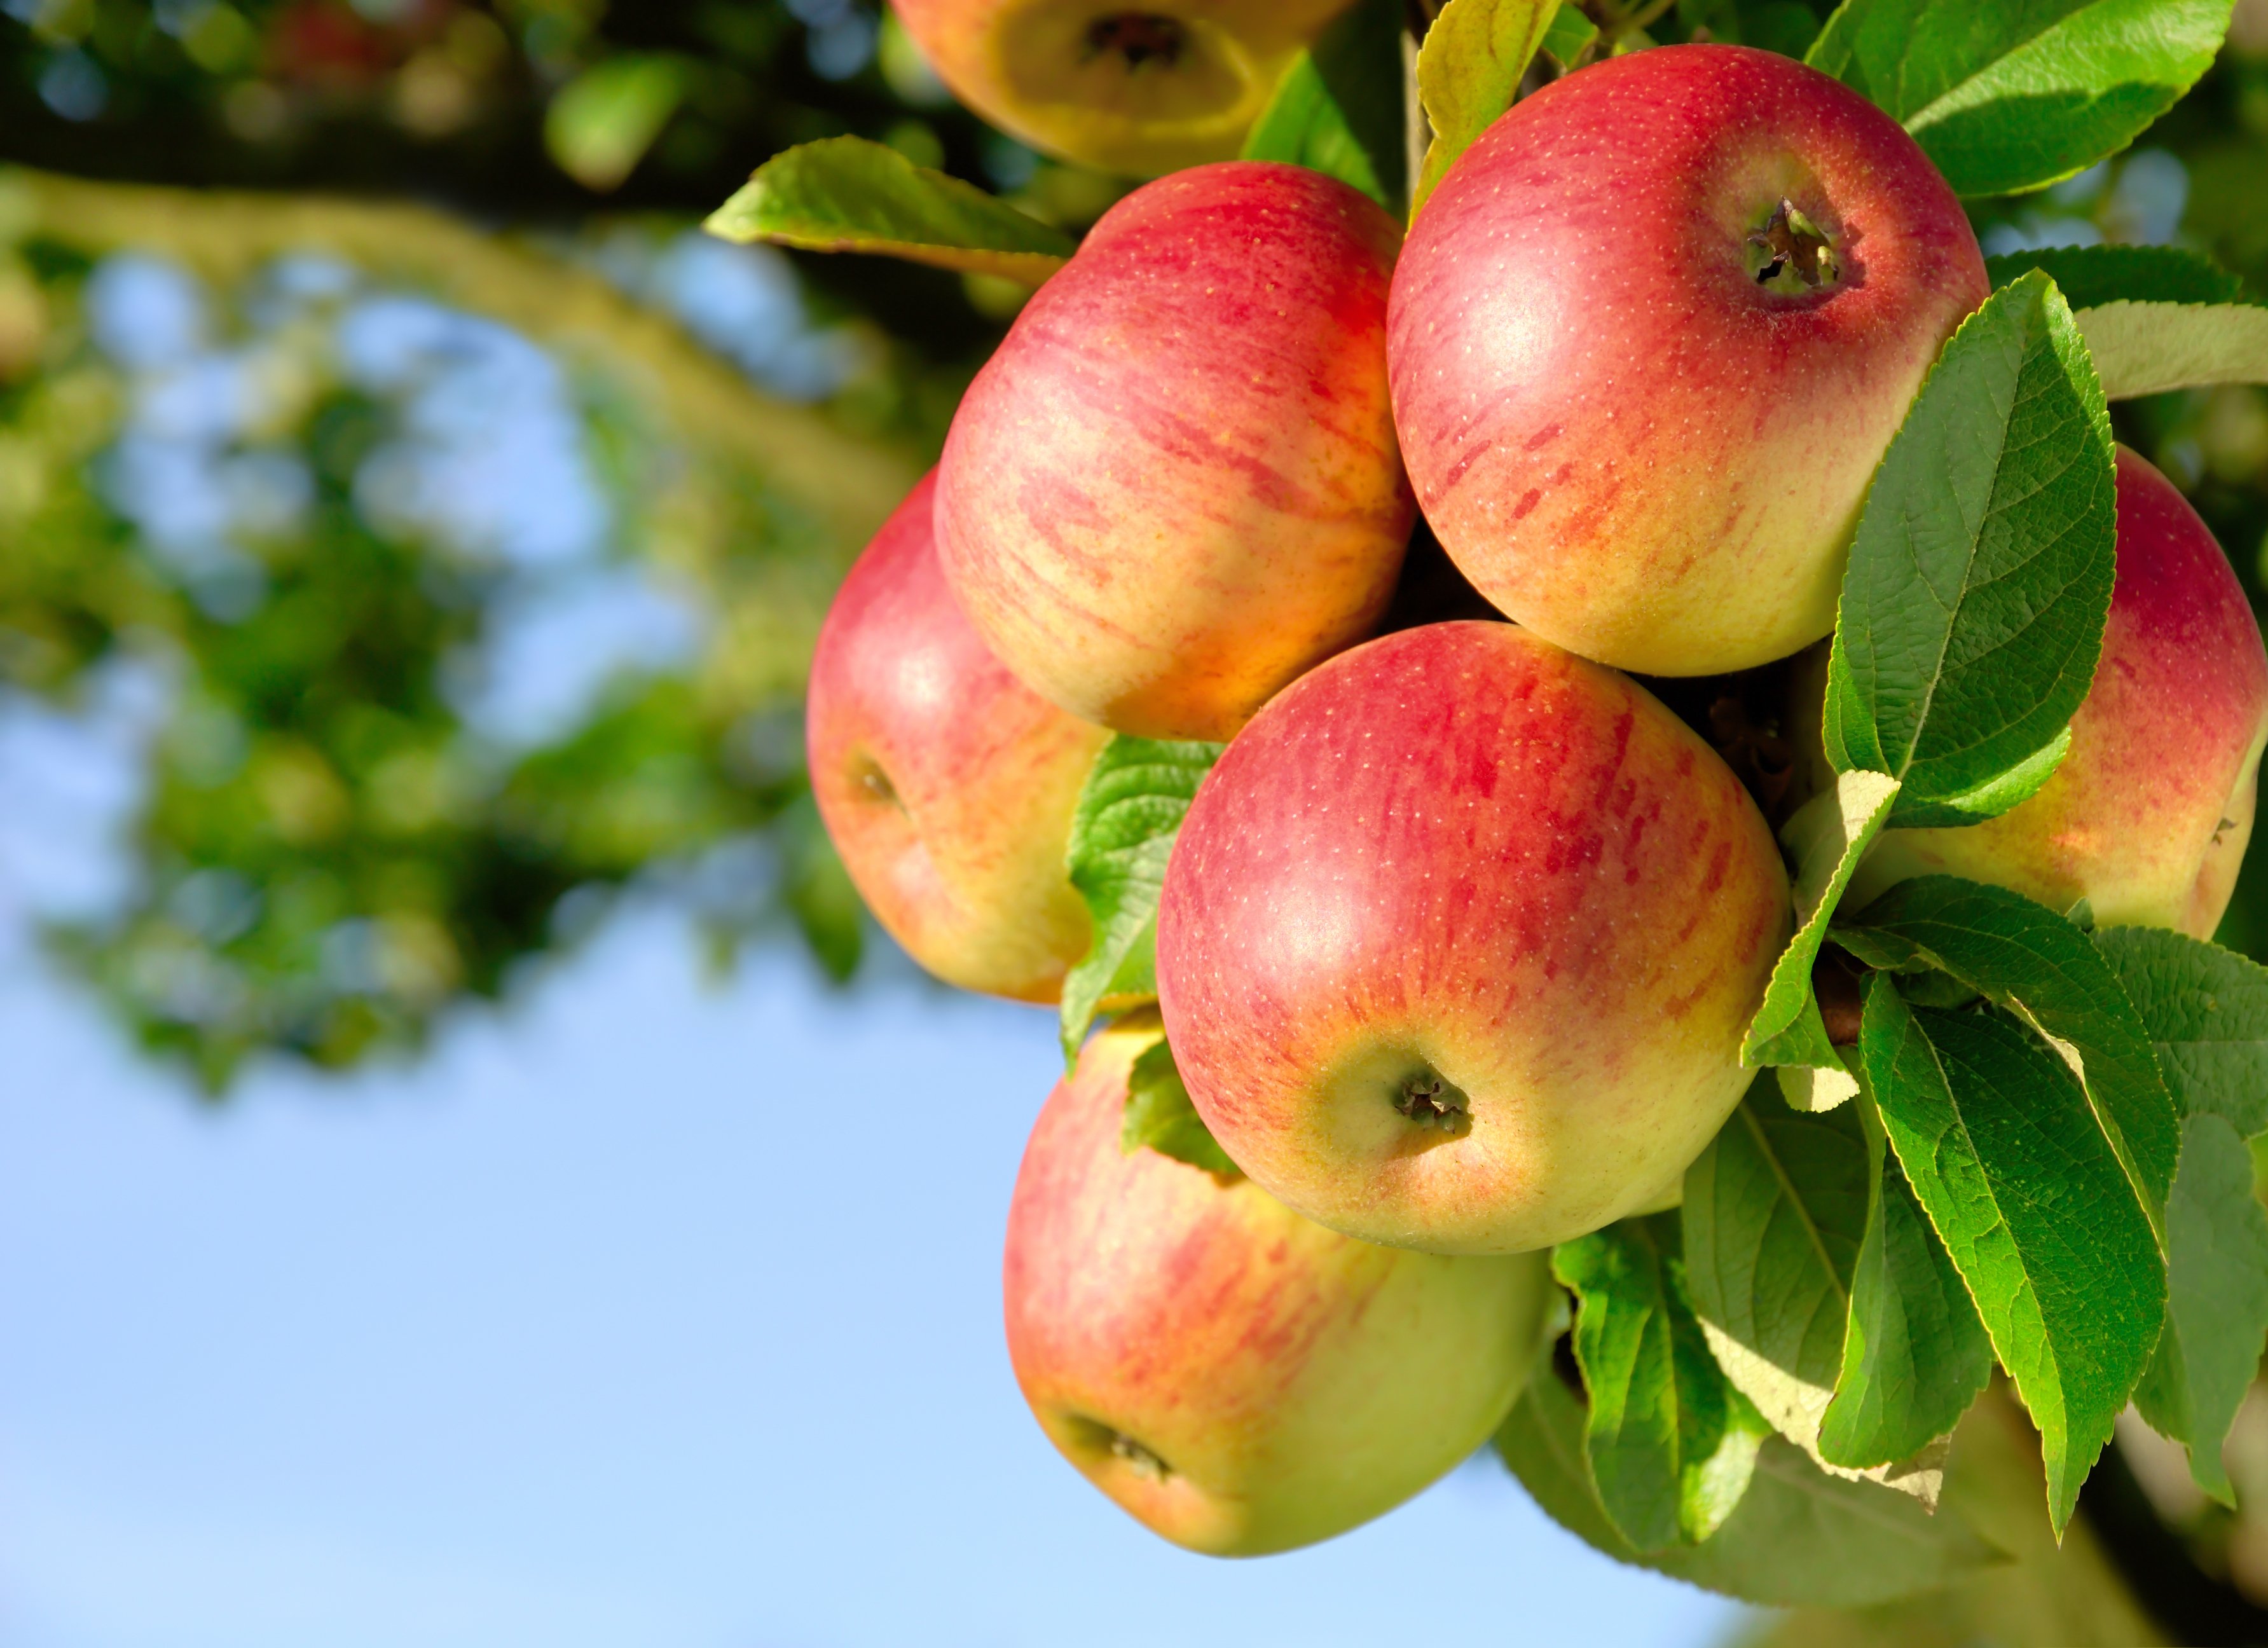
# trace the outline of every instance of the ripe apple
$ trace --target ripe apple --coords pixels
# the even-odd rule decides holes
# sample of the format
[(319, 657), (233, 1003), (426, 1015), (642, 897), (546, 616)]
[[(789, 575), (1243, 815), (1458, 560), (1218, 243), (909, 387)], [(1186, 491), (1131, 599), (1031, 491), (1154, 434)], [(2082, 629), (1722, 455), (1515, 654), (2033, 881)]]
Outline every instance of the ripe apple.
[(1192, 1100), (1224, 1148), (1259, 1184), (1300, 1212), (1351, 1235), (1448, 1254), (1513, 1253), (1545, 1247), (1659, 1203), (1737, 1103), (1750, 1078), (1737, 1051), (1792, 921), (1786, 871), (1763, 818), (1721, 759), (1657, 701), (1626, 678), (1508, 624), (1460, 621), (1396, 633), (1332, 659), (1274, 699), (1228, 748), (1198, 790), (1169, 860), (1156, 934), (1161, 1007)]
[(824, 822), (858, 891), (887, 930), (930, 972), (959, 987), (1037, 1002), (1054, 1002), (1064, 974), (1086, 950), (1090, 919), (1064, 869), (1068, 832), (1078, 793), (1107, 732), (1074, 719), (1032, 694), (990, 653), (954, 601), (937, 561), (931, 528), (936, 474), (932, 471), (889, 519), (844, 581), (821, 631), (808, 685), (806, 739), (813, 791)]
[(1234, 156), (1293, 55), (1350, 0), (1145, 0), (1134, 6), (1101, 0), (893, 0), (898, 17), (947, 85), (983, 118), (1036, 148), (1108, 171), (1146, 177)]
[(1513, 106), (1455, 163), (1414, 224), (1394, 283), (1389, 345), (1396, 424), (1421, 506), (1451, 555), (1486, 597), (1515, 621), (1589, 658), (1655, 675), (1740, 671), (1792, 653), (1830, 631), (1846, 554), (1871, 475), (1940, 346), (1989, 291), (1979, 248), (1957, 199), (1914, 142), (1884, 112), (1834, 80), (1776, 54), (1695, 44), (1644, 51), (1580, 70)]
[(1024, 1157), (1010, 1212), (1005, 1270), (1007, 1336), (1016, 1377), (1041, 1426), (1068, 1460), (1123, 1508), (1169, 1541), (1213, 1555), (1259, 1555), (1330, 1538), (1400, 1504), (1466, 1458), (1503, 1421), (1535, 1360), (1550, 1282), (1540, 1257), (1448, 1259), (1355, 1241), (1299, 1217), (1247, 1180), (1225, 1181), (1146, 1148), (1121, 1149), (1130, 1064), (1160, 1036), (1156, 1015), (1144, 1013), (1096, 1036), (1042, 1108)]
[(1280, 686), (1368, 632), (1388, 602), (1415, 511), (1395, 445), (1387, 385), (1383, 320), (1398, 227), (1374, 202), (1345, 185), (1300, 166), (1242, 161), (1198, 168), (1145, 186), (1104, 216), (1071, 261), (1037, 292), (970, 387), (951, 427), (940, 470), (937, 528), (946, 574), (965, 610), (998, 655), (1038, 692), (1073, 715), (1146, 737), (1225, 739)]
[[(2253, 825), (2257, 771), (2268, 732), (2268, 654), (2242, 588), (2208, 528), (2163, 474), (2123, 445), (2117, 453), (2117, 575), (2100, 662), (2090, 691), (2072, 721), (2072, 744), (2062, 764), (2036, 795), (2004, 814), (1970, 828), (1886, 831), (1855, 876), (1845, 902), (1853, 911), (1897, 881), (1922, 873), (1947, 872), (2010, 888), (2060, 911), (2085, 896), (2099, 923), (2161, 925), (2209, 938), (2226, 910)], [(1820, 780), (1826, 778), (1818, 732), (1824, 684), (1824, 657), (1799, 673), (1798, 736)]]

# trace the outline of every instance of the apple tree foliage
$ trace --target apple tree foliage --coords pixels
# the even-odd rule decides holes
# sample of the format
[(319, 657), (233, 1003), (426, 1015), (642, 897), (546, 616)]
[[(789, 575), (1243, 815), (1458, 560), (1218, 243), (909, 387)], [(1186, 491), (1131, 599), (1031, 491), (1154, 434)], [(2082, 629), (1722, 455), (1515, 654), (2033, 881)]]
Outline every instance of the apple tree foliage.
[[(1498, 1439), (1502, 1455), (1551, 1515), (1608, 1553), (1759, 1602), (1859, 1607), (1933, 1586), (1996, 1556), (1940, 1496), (1959, 1422), (2001, 1369), (2037, 1427), (2051, 1523), (2059, 1534), (2126, 1404), (2186, 1447), (2200, 1489), (2230, 1498), (2220, 1447), (2268, 1341), (2268, 1214), (2254, 1198), (2248, 1140), (2268, 1131), (2268, 969), (2170, 931), (2115, 929), (1956, 877), (1927, 876), (1846, 909), (1854, 871), (1885, 828), (1962, 828), (2008, 812), (2055, 773), (2095, 673), (2113, 585), (2117, 521), (2110, 402), (2181, 386), (2268, 380), (2268, 311), (2210, 261), (2168, 248), (2089, 247), (1995, 259), (1992, 295), (1946, 345), (1879, 467), (1849, 555), (1829, 662), (1822, 732), (1837, 781), (1786, 823), (1797, 922), (1742, 1049), (1759, 1079), (1684, 1179), (1682, 1207), (1624, 1220), (1554, 1252), (1572, 1321)], [(2228, 28), (2232, 0), (1848, 0), (1822, 21), (1800, 4), (1679, 4), (1676, 26), (1800, 55), (1896, 116), (1964, 197), (2039, 190), (2122, 150), (2205, 73)], [(1649, 44), (1665, 8), (1531, 0), (1446, 0), (1413, 49), (1399, 0), (1366, 0), (1293, 63), (1245, 153), (1326, 170), (1395, 210), (1422, 210), (1432, 185), (1525, 88)], [(717, 220), (729, 234), (894, 251), (957, 268), (1001, 272), (1053, 244), (873, 146), (839, 141), (775, 159)], [(1172, 836), (1213, 751), (1117, 739), (1100, 756), (1073, 833), (1070, 867), (1095, 917), (1096, 945), (1064, 994), (1064, 1034), (1074, 1048), (1098, 1010), (1137, 1004), (1154, 987), (1147, 945)], [(1143, 1058), (1125, 1138), (1224, 1170), (1160, 1044)], [(1825, 1012), (1822, 985), (1858, 974), (1857, 999)]]

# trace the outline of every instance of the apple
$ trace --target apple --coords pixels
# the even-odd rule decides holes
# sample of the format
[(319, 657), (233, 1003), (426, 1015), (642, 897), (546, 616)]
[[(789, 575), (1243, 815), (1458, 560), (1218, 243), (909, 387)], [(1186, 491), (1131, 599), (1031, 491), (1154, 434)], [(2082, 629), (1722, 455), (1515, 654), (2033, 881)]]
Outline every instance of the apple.
[(1132, 6), (1101, 0), (892, 0), (900, 20), (953, 92), (985, 119), (1035, 148), (1108, 171), (1149, 177), (1234, 155), (1292, 58), (1350, 0), (1145, 0)]
[[(2038, 793), (2003, 815), (1965, 828), (1887, 830), (1854, 877), (1845, 904), (1855, 911), (1896, 882), (1923, 873), (1947, 872), (2010, 888), (2060, 911), (2084, 896), (2102, 925), (2152, 924), (2210, 938), (2226, 909), (2253, 825), (2257, 771), (2268, 732), (2268, 653), (2241, 585), (2209, 530), (2173, 484), (2141, 456), (2122, 446), (2117, 453), (2117, 574), (2100, 661), (2089, 692), (2072, 721), (2072, 743), (2064, 761)], [(1825, 674), (1823, 656), (1800, 673), (1794, 721), (1817, 783), (1830, 781), (1818, 733)]]
[(1086, 908), (1066, 878), (1065, 850), (1076, 798), (1107, 732), (1073, 718), (1034, 695), (990, 654), (954, 602), (938, 563), (931, 526), (936, 476), (932, 470), (891, 516), (846, 578), (821, 630), (810, 676), (806, 739), (813, 791), (824, 823), (857, 888), (884, 927), (930, 972), (958, 987), (1036, 1002), (1056, 1001), (1064, 973), (1085, 953), (1090, 936)]
[(1259, 1184), (1300, 1212), (1351, 1235), (1447, 1254), (1513, 1253), (1546, 1247), (1662, 1202), (1749, 1085), (1738, 1048), (1792, 922), (1786, 873), (1764, 820), (1722, 760), (1657, 701), (1626, 678), (1509, 624), (1461, 621), (1398, 632), (1332, 659), (1277, 697), (1231, 745), (1199, 788), (1170, 856), (1155, 945), (1162, 1012), (1194, 1103), (1222, 1146)]
[(1070, 1461), (1121, 1506), (1166, 1539), (1210, 1555), (1257, 1556), (1326, 1539), (1391, 1509), (1466, 1459), (1503, 1421), (1535, 1359), (1550, 1282), (1541, 1257), (1450, 1259), (1359, 1242), (1300, 1218), (1246, 1179), (1224, 1180), (1146, 1148), (1121, 1148), (1130, 1066), (1160, 1034), (1154, 1012), (1124, 1019), (1093, 1039), (1040, 1113), (1019, 1173), (1009, 1218), (1004, 1277), (1008, 1344), (1017, 1379), (1041, 1427)]
[(1978, 245), (1955, 195), (1896, 121), (1852, 91), (1786, 57), (1734, 46), (1692, 45), (1647, 50), (1581, 70), (1514, 105), (1452, 167), (1414, 224), (1395, 279), (1388, 346), (1397, 427), (1421, 507), (1453, 559), (1498, 608), (1541, 636), (1594, 660), (1658, 676), (1731, 673), (1792, 654), (1831, 630), (1844, 564), (1871, 475), (1942, 344), (1989, 291)]
[(1301, 166), (1241, 161), (1197, 168), (1143, 187), (1104, 216), (1071, 262), (1039, 290), (970, 387), (950, 429), (939, 472), (937, 527), (946, 574), (966, 612), (997, 654), (1040, 694), (1074, 715), (1143, 737), (1226, 739), (1279, 687), (1370, 631), (1389, 600), (1415, 511), (1395, 445), (1387, 383), (1383, 321), (1398, 227), (1375, 203), (1349, 187)]

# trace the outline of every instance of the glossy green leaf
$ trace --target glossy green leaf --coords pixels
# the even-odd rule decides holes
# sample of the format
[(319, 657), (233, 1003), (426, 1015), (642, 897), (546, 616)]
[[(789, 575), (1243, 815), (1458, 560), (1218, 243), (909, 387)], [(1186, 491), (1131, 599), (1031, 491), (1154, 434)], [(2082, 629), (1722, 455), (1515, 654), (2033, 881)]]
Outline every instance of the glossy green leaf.
[(1604, 1512), (1587, 1459), (1586, 1405), (1547, 1365), (1539, 1368), (1496, 1438), (1498, 1453), (1536, 1502), (1554, 1520), (1605, 1554), (1759, 1606), (1858, 1608), (1938, 1588), (2000, 1558), (1950, 1508), (1932, 1516), (1911, 1498), (1870, 1483), (1825, 1475), (1793, 1446), (1768, 1437), (1758, 1452), (1747, 1494), (1716, 1533), (1702, 1542), (1643, 1553), (1621, 1536)]
[(1989, 1382), (1992, 1364), (1992, 1346), (1967, 1288), (1919, 1203), (1867, 1104), (1851, 1107), (1866, 1122), (1869, 1185), (1866, 1220), (1851, 1284), (1851, 1302), (1830, 1400), (1821, 1416), (1817, 1450), (1826, 1461), (1850, 1468), (1885, 1468), (1921, 1455), (1947, 1436)]
[(2155, 1230), (2162, 1235), (2165, 1204), (2180, 1149), (2179, 1115), (2161, 1076), (2146, 1026), (2110, 967), (2088, 935), (2068, 920), (2012, 891), (1942, 874), (1902, 882), (1834, 932), (1835, 941), (1871, 965), (1901, 971), (1926, 966), (1949, 975), (2032, 1025), (2074, 1062), (2095, 1115)]
[(1402, 44), (1404, 26), (1402, 0), (1361, 0), (1295, 57), (1245, 142), (1243, 157), (1301, 165), (1330, 175), (1366, 193), (1398, 217), (1407, 211), (1409, 149)]
[(1766, 1424), (1726, 1379), (1686, 1297), (1681, 1274), (1678, 1218), (1675, 1214), (1625, 1220), (1554, 1249), (1553, 1273), (1577, 1297), (1573, 1343), (1589, 1398), (1587, 1446), (1592, 1473), (1609, 1517), (1633, 1547), (1648, 1550), (1704, 1540), (1724, 1522), (1743, 1493)]
[(1563, 70), (1573, 68), (1599, 38), (1599, 27), (1572, 0), (1561, 0), (1547, 26), (1538, 48), (1554, 60)]
[(862, 138), (843, 136), (799, 145), (768, 160), (703, 225), (711, 233), (736, 242), (762, 240), (809, 250), (878, 254), (957, 271), (991, 275), (1036, 286), (1063, 265), (1077, 248), (1068, 237), (968, 183), (916, 165), (891, 148)]
[(1421, 103), (1433, 135), (1413, 190), (1412, 214), (1418, 211), (1456, 158), (1514, 102), (1521, 79), (1559, 9), (1556, 0), (1448, 0), (1428, 30), (1418, 56), (1417, 76)]
[(1238, 1167), (1222, 1149), (1196, 1111), (1169, 1046), (1161, 1034), (1157, 1042), (1137, 1057), (1130, 1069), (1128, 1095), (1123, 1119), (1121, 1144), (1127, 1152), (1145, 1147), (1224, 1178), (1242, 1176)]
[(2161, 928), (2122, 927), (2096, 931), (2092, 941), (2119, 979), (2154, 1047), (2161, 1072), (2178, 1107), (2185, 1114), (2218, 1114), (2246, 1138), (2268, 1131), (2268, 968), (2230, 950)]
[(1962, 195), (2012, 194), (2047, 185), (2122, 149), (2183, 95), (2209, 67), (2228, 27), (2230, 0), (1845, 0), (1806, 59), (1863, 93), (1902, 121)]
[(1798, 869), (1793, 887), (1797, 931), (1773, 968), (1762, 1004), (1745, 1034), (1742, 1062), (1751, 1066), (1800, 1064), (1844, 1076), (1844, 1064), (1830, 1041), (1813, 990), (1813, 971), (1831, 917), (1858, 864), (1888, 819), (1900, 787), (1898, 782), (1879, 772), (1839, 772), (1833, 790), (1822, 792), (1800, 809), (1781, 831), (1781, 838), (1795, 856)]
[(1902, 1167), (1970, 1290), (1995, 1349), (2042, 1436), (2050, 1519), (2059, 1532), (2070, 1519), (2083, 1481), (2151, 1357), (2165, 1314), (2165, 1271), (2150, 1227), (2076, 1080), (2063, 1062), (2016, 1022), (1995, 1013), (1908, 1007), (1886, 974), (1867, 980), (1860, 1054), (1867, 1080)]
[(1157, 909), (1170, 849), (1196, 790), (1223, 747), (1211, 743), (1158, 741), (1116, 735), (1099, 751), (1075, 808), (1067, 852), (1068, 878), (1089, 907), (1094, 933), (1088, 953), (1066, 975), (1060, 999), (1061, 1034), (1067, 1064), (1072, 1063), (1096, 1013), (1106, 999), (1140, 1000), (1155, 997), (1154, 945)]
[(2036, 271), (1993, 294), (1947, 344), (1877, 472), (1852, 550), (1830, 656), (1822, 734), (1837, 770), (1886, 772), (1902, 781), (1889, 826), (1938, 827), (1972, 823), (2016, 805), (2046, 779), (2070, 720), (2092, 683), (2115, 572), (2116, 514), (2112, 445), (2106, 407), (2066, 304), (2050, 279)]
[(2204, 1490), (2233, 1509), (2236, 1503), (2220, 1449), (2268, 1347), (2268, 1213), (2255, 1197), (2251, 1155), (2235, 1129), (2220, 1115), (2200, 1111), (2184, 1119), (2180, 1166), (2169, 1207), (2169, 1247), (2168, 1321), (2154, 1360), (2134, 1398), (2145, 1418), (2162, 1433), (2188, 1445), (2192, 1477)]
[(1993, 287), (2007, 284), (2035, 269), (2043, 271), (2055, 281), (2074, 313), (2114, 302), (2223, 305), (2245, 301), (2242, 279), (2198, 253), (2169, 246), (2052, 246), (1987, 258), (1987, 275)]
[(2088, 310), (2078, 316), (2078, 325), (2093, 357), (2107, 399), (2124, 400), (2174, 390), (2229, 384), (2268, 384), (2268, 307), (2248, 304), (2213, 305), (2115, 302)]

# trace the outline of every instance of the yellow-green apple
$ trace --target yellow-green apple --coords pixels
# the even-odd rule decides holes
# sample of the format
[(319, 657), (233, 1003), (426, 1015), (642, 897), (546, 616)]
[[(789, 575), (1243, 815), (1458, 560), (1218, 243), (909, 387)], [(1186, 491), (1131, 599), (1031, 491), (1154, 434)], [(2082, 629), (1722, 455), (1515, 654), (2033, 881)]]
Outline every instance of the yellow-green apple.
[(1011, 1205), (1005, 1267), (1006, 1333), (1017, 1379), (1042, 1428), (1069, 1460), (1121, 1506), (1167, 1540), (1211, 1555), (1257, 1556), (1326, 1539), (1391, 1509), (1465, 1459), (1503, 1420), (1535, 1360), (1549, 1283), (1540, 1256), (1451, 1259), (1358, 1242), (1298, 1216), (1246, 1179), (1223, 1179), (1146, 1148), (1121, 1147), (1130, 1066), (1160, 1034), (1154, 1012), (1123, 1020), (1094, 1039), (1043, 1107), (1027, 1146)]
[(1399, 632), (1334, 658), (1278, 695), (1232, 743), (1197, 791), (1169, 860), (1156, 932), (1161, 1007), (1192, 1100), (1224, 1148), (1256, 1181), (1300, 1212), (1351, 1235), (1454, 1254), (1542, 1248), (1659, 1203), (1739, 1100), (1750, 1078), (1737, 1053), (1792, 920), (1785, 867), (1758, 810), (1720, 758), (1656, 700), (1626, 678), (1509, 624), (1463, 621)]
[(1940, 348), (1989, 290), (1977, 241), (1955, 195), (1896, 121), (1852, 91), (1786, 57), (1742, 48), (1697, 44), (1638, 52), (1569, 75), (1516, 105), (1459, 158), (1415, 223), (1395, 276), (1388, 339), (1397, 425), (1420, 504), (1452, 557), (1497, 607), (1537, 633), (1591, 658), (1656, 676), (1730, 673), (1792, 654), (1831, 629), (1842, 571), (1870, 477)]
[(936, 477), (932, 472), (889, 519), (845, 580), (823, 625), (814, 659), (807, 697), (806, 744), (813, 790), (825, 825), (859, 892), (886, 929), (930, 972), (959, 987), (1042, 1003), (1056, 1000), (1064, 974), (1086, 950), (1090, 918), (1066, 876), (1065, 852), (1073, 807), (1088, 768), (1108, 734), (1037, 698), (991, 655), (955, 604), (937, 562), (931, 525)]
[(1035, 689), (1072, 714), (1145, 737), (1226, 739), (1274, 691), (1322, 658), (1366, 636), (1388, 602), (1415, 511), (1394, 437), (1386, 374), (1383, 320), (1398, 227), (1375, 203), (1349, 187), (1301, 166), (1243, 161), (1197, 168), (1145, 186), (1107, 213), (1068, 265), (1040, 289), (970, 387), (952, 425), (940, 468), (937, 531), (947, 575), (964, 608), (997, 654)]
[(1041, 150), (1106, 170), (1146, 177), (1233, 156), (1293, 56), (1350, 0), (1141, 0), (1132, 6), (1107, 0), (893, 0), (897, 15), (943, 79), (963, 102), (1001, 129)]
[[(2253, 825), (2257, 771), (2268, 732), (2268, 654), (2242, 588), (2208, 528), (2164, 475), (2125, 447), (2117, 452), (2117, 572), (2094, 684), (2072, 721), (2072, 743), (2062, 764), (2036, 794), (2005, 814), (1969, 828), (1886, 831), (1854, 877), (1845, 904), (1854, 910), (1896, 882), (1922, 873), (1947, 872), (2010, 888), (2059, 910), (2086, 897), (2100, 923), (2159, 925), (2208, 938), (2226, 909)], [(1818, 782), (1826, 778), (1819, 737), (1824, 657), (1799, 672), (1794, 721)]]

